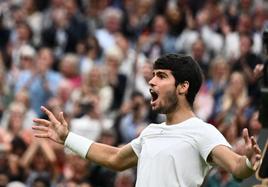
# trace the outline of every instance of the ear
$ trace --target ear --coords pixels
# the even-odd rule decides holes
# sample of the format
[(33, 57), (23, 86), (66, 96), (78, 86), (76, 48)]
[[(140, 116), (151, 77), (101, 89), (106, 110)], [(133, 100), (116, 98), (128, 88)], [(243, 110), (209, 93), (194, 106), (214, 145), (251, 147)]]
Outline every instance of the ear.
[(188, 92), (189, 86), (189, 82), (187, 81), (182, 82), (184, 83), (179, 83), (177, 87), (177, 91), (178, 95), (186, 95)]

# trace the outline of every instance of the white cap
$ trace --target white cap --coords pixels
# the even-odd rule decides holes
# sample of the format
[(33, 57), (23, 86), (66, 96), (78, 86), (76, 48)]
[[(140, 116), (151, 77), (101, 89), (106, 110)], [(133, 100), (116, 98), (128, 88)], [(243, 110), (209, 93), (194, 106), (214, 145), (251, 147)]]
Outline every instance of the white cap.
[(124, 58), (124, 55), (121, 49), (120, 47), (119, 49), (119, 47), (115, 45), (115, 46), (108, 48), (105, 52), (105, 56), (107, 57), (111, 57), (118, 61), (118, 63), (121, 63)]
[(20, 56), (29, 57), (34, 58), (36, 53), (35, 49), (29, 45), (23, 45), (20, 49)]
[(9, 183), (8, 182), (7, 187), (26, 187), (26, 185), (21, 182), (17, 181), (14, 181)]

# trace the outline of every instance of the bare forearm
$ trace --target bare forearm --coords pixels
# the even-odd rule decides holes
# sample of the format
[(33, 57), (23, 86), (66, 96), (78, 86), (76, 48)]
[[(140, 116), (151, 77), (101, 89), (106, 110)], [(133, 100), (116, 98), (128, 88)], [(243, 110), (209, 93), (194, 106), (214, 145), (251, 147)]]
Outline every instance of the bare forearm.
[(246, 157), (244, 156), (240, 156), (242, 157), (239, 157), (236, 163), (236, 167), (234, 167), (234, 171), (232, 171), (233, 174), (236, 178), (243, 179), (247, 178), (254, 174), (254, 170), (251, 169), (247, 166), (246, 161)]
[(93, 143), (90, 148), (87, 154), (87, 159), (88, 159), (96, 163), (109, 168), (117, 170), (116, 169), (114, 165), (116, 154), (118, 153), (119, 149), (120, 148), (113, 147), (108, 145), (97, 143)]
[(49, 161), (49, 162), (54, 163), (56, 160), (56, 156), (53, 149), (52, 148), (46, 141), (42, 141), (40, 144), (41, 147), (44, 154)]
[(215, 164), (223, 168), (227, 171), (233, 174), (236, 178), (240, 179), (244, 179), (250, 176), (255, 172), (247, 166), (246, 161), (246, 156), (241, 156), (234, 152), (230, 149), (225, 146), (220, 146), (222, 145), (215, 147), (212, 152), (212, 159)]
[(87, 158), (92, 161), (98, 164), (114, 170), (120, 171), (134, 166), (136, 165), (136, 156), (133, 156), (134, 153), (127, 148), (127, 146), (122, 148), (113, 147), (111, 146), (99, 143), (93, 143), (90, 148), (87, 154)]
[(39, 144), (35, 142), (33, 143), (32, 143), (28, 149), (26, 151), (22, 157), (22, 160), (21, 158), (20, 162), (23, 167), (27, 167), (29, 166), (31, 161), (35, 155), (36, 152), (39, 146)]
[(129, 144), (123, 146), (119, 148), (104, 144), (98, 143), (81, 136), (74, 133), (70, 132), (65, 140), (64, 145), (82, 157), (90, 160), (96, 163), (114, 170), (121, 170), (132, 167), (133, 166), (137, 163), (137, 157), (133, 150), (131, 145)]

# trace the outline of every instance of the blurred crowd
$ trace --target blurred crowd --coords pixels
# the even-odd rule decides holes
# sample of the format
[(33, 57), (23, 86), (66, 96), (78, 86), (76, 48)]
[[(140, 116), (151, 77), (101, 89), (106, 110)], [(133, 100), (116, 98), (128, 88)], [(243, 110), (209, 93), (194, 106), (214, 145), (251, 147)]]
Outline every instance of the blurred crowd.
[[(124, 145), (136, 137), (149, 123), (160, 123), (165, 120), (163, 115), (154, 113), (150, 107), (150, 97), (148, 81), (152, 76), (152, 65), (155, 59), (165, 53), (181, 53), (191, 55), (200, 65), (204, 73), (204, 82), (194, 104), (194, 110), (199, 117), (217, 127), (224, 135), (237, 152), (243, 154), (241, 147), (243, 143), (241, 136), (242, 129), (248, 127), (251, 135), (257, 137), (263, 125), (258, 121), (260, 98), (260, 78), (253, 73), (257, 64), (263, 64), (266, 58), (263, 52), (262, 34), (263, 26), (268, 20), (268, 3), (263, 0), (48, 0), (0, 0), (0, 186), (18, 187), (22, 186), (39, 187), (48, 187), (52, 186), (67, 187), (79, 186), (84, 187), (134, 187), (136, 174), (135, 168), (120, 172), (115, 172), (80, 158), (56, 143), (35, 138), (31, 129), (35, 117), (48, 118), (40, 110), (40, 106), (46, 106), (56, 114), (63, 111), (71, 131), (98, 142), (118, 146)], [(239, 182), (222, 169), (214, 168), (207, 177), (205, 187), (239, 187)]]

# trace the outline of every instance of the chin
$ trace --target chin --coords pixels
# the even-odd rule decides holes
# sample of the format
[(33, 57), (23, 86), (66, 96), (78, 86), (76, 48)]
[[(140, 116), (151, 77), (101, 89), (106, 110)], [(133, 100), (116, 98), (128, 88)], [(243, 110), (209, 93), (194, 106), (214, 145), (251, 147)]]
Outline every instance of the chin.
[(158, 107), (152, 107), (152, 110), (157, 113), (162, 114), (167, 114), (167, 113), (164, 108)]

